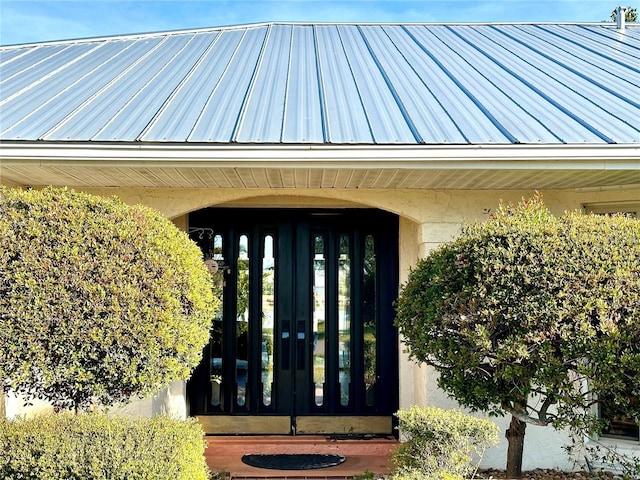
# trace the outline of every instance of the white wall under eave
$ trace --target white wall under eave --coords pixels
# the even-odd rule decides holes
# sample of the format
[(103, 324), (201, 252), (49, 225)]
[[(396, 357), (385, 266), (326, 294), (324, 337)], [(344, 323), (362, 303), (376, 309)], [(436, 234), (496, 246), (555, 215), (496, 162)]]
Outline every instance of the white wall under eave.
[(170, 218), (176, 217), (205, 207), (222, 206), (255, 207), (321, 207), (334, 208), (359, 207), (377, 208), (391, 212), (420, 223), (425, 221), (446, 222), (458, 222), (480, 218), (485, 208), (494, 208), (502, 198), (517, 201), (523, 196), (531, 196), (533, 191), (509, 192), (492, 191), (484, 192), (464, 191), (380, 190), (330, 189), (157, 189), (133, 188), (96, 188), (82, 190), (92, 193), (103, 195), (117, 195), (128, 203), (141, 203), (156, 209)]
[[(297, 206), (338, 208), (360, 206), (385, 210), (420, 223), (431, 222), (460, 223), (466, 221), (481, 220), (486, 213), (495, 209), (500, 201), (516, 202), (523, 198), (530, 198), (535, 190), (429, 190), (339, 189), (293, 189), (189, 188), (99, 187), (91, 188), (68, 185), (78, 191), (107, 196), (116, 195), (131, 204), (141, 203), (156, 209), (168, 217), (173, 218), (205, 207), (216, 206)], [(604, 202), (611, 203), (631, 203), (640, 201), (640, 185), (625, 187), (609, 187), (585, 189), (547, 190), (541, 192), (546, 203), (555, 214), (561, 214), (566, 210), (579, 209), (585, 204)], [(0, 185), (18, 186), (0, 178)]]

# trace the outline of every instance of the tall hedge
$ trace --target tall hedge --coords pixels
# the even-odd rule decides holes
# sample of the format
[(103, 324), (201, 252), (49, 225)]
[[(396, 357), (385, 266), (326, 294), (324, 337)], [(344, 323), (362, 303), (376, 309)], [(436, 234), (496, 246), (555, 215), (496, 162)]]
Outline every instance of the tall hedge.
[(211, 281), (198, 247), (161, 214), (143, 206), (130, 206), (116, 198), (104, 198), (63, 189), (47, 188), (42, 191), (1, 188), (0, 193), (0, 357), (0, 379), (4, 379), (4, 387), (31, 398), (45, 399), (62, 408), (83, 408), (96, 401), (106, 405), (151, 393), (175, 379), (187, 378), (200, 359), (203, 346), (208, 342), (210, 325), (218, 303), (212, 294)]

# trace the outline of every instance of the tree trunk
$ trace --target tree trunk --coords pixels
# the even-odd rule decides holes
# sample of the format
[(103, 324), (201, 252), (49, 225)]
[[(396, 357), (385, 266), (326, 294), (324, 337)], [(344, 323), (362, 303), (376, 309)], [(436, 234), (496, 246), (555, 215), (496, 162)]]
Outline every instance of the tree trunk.
[(506, 437), (508, 441), (506, 476), (507, 479), (518, 479), (522, 477), (522, 467), (524, 440), (526, 425), (526, 423), (512, 416), (510, 425), (506, 432)]

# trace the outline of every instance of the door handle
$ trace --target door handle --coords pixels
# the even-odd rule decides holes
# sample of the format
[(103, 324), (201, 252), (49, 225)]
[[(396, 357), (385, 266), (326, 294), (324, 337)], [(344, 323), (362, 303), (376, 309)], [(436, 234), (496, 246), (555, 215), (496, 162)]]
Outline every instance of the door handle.
[(304, 320), (297, 320), (296, 349), (296, 361), (298, 370), (304, 370), (306, 367), (306, 329), (305, 331), (306, 323)]
[(290, 322), (284, 320), (281, 335), (281, 352), (280, 356), (281, 360), (281, 366), (282, 370), (290, 370), (290, 359), (291, 355), (290, 350)]

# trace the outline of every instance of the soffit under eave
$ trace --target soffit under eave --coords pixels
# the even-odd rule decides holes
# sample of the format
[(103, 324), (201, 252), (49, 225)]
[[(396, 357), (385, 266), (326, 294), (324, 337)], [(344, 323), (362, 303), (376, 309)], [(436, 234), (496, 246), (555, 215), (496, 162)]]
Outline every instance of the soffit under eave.
[(640, 169), (574, 170), (524, 169), (514, 170), (492, 169), (339, 169), (286, 169), (215, 167), (163, 168), (68, 166), (39, 165), (11, 166), (2, 165), (0, 169), (1, 183), (34, 186), (51, 185), (77, 187), (104, 187), (195, 188), (338, 189), (435, 190), (499, 190), (591, 188), (625, 186), (640, 186)]
[(82, 187), (216, 188), (309, 188), (376, 189), (543, 189), (590, 188), (640, 185), (640, 144), (587, 145), (395, 145), (385, 146), (347, 145), (200, 145), (166, 144), (8, 142), (0, 142), (0, 179), (23, 185), (64, 185)]

